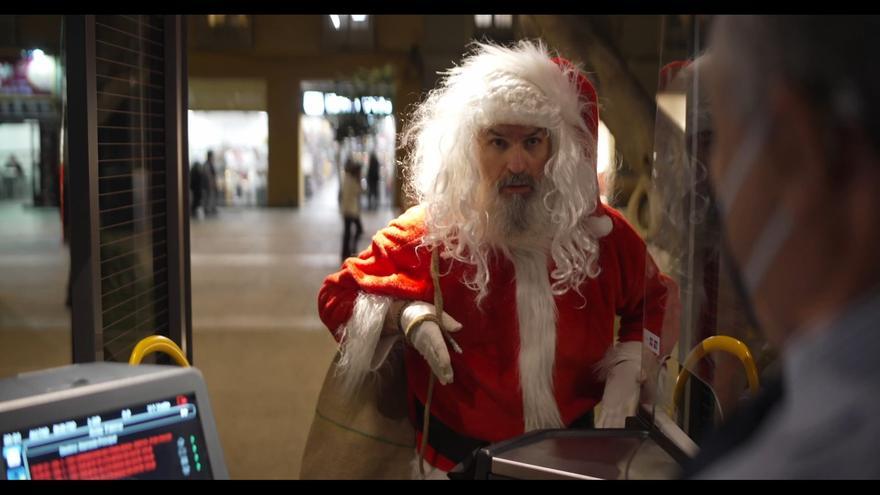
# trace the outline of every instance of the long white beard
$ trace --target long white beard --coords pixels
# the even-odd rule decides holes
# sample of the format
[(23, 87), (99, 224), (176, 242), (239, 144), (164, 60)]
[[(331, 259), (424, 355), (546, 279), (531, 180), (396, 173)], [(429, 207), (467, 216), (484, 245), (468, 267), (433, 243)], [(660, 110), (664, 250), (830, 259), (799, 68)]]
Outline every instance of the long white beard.
[(526, 197), (517, 195), (504, 196), (495, 189), (485, 192), (484, 207), (489, 215), (489, 224), (483, 242), (500, 250), (510, 258), (512, 250), (547, 250), (552, 239), (553, 227), (549, 213), (542, 202), (552, 186), (547, 178), (537, 183), (532, 194)]

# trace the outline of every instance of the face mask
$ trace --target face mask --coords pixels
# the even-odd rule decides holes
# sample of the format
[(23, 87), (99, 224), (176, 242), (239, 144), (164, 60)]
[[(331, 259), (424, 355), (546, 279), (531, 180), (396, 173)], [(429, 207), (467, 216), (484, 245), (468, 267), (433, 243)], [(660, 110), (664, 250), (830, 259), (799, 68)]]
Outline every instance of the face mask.
[[(755, 240), (749, 256), (743, 261), (742, 270), (737, 278), (751, 300), (759, 289), (771, 264), (777, 257), (782, 246), (791, 233), (793, 223), (790, 213), (780, 205), (769, 215), (769, 219)], [(759, 153), (764, 146), (770, 129), (770, 119), (759, 119), (750, 129), (742, 145), (734, 156), (721, 180), (721, 185), (717, 192), (716, 200), (720, 210), (719, 218), (723, 224), (729, 218), (745, 180), (751, 173)], [(729, 261), (734, 262), (731, 255)]]
[(751, 327), (759, 330), (761, 326), (757, 318), (756, 313), (747, 289), (741, 275), (741, 271), (734, 257), (732, 256), (727, 237), (724, 230), (724, 223), (717, 209), (716, 205), (718, 204), (717, 197), (710, 182), (709, 192), (712, 206), (709, 214), (716, 219), (715, 225), (719, 226), (721, 231), (719, 242), (719, 255), (721, 259), (721, 264), (724, 268), (732, 284), (737, 300), (740, 301), (743, 308), (748, 322)]

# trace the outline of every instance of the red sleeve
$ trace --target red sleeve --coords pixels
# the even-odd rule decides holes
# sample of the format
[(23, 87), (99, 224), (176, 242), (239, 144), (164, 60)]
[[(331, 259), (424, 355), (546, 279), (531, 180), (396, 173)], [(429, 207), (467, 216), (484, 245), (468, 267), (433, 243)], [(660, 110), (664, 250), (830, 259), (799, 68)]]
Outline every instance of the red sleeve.
[(675, 282), (669, 277), (661, 273), (647, 250), (645, 243), (621, 213), (609, 207), (605, 207), (607, 214), (611, 217), (613, 226), (609, 241), (605, 248), (615, 250), (620, 276), (620, 296), (617, 311), (620, 318), (619, 341), (642, 341), (644, 328), (659, 336), (663, 327), (668, 295), (678, 294)]
[(419, 207), (413, 207), (376, 234), (370, 246), (356, 257), (348, 258), (343, 264), (341, 270), (328, 276), (325, 280), (318, 294), (318, 309), (320, 317), (337, 340), (336, 330), (350, 319), (357, 294), (363, 292), (403, 299), (418, 299), (430, 301), (433, 294), (430, 278), (430, 252), (425, 249), (417, 249), (424, 233), (423, 210)]

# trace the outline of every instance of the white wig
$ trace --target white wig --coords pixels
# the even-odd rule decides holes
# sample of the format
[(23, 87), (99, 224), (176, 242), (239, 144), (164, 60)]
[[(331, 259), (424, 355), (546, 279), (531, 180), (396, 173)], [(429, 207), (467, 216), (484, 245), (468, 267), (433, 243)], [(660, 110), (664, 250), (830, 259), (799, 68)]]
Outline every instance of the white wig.
[(586, 278), (598, 276), (598, 238), (610, 232), (611, 222), (608, 217), (590, 217), (596, 210), (599, 198), (596, 171), (596, 129), (584, 120), (584, 115), (597, 115), (595, 95), (581, 95), (578, 85), (589, 85), (575, 66), (565, 62), (556, 63), (542, 42), (521, 41), (511, 48), (476, 42), (461, 65), (446, 72), (441, 83), (416, 110), (403, 137), (404, 146), (409, 147), (407, 192), (425, 207), (426, 229), (423, 246), (443, 247), (444, 255), (476, 267), (474, 274), (462, 282), (477, 293), (478, 303), (486, 296), (489, 279), (488, 258), (493, 246), (486, 241), (493, 220), (477, 201), (480, 178), (476, 139), (480, 132), (495, 124), (529, 125), (548, 129), (552, 145), (552, 154), (544, 170), (545, 192), (541, 200), (551, 224), (550, 254), (556, 267), (551, 276), (554, 295), (577, 289)]

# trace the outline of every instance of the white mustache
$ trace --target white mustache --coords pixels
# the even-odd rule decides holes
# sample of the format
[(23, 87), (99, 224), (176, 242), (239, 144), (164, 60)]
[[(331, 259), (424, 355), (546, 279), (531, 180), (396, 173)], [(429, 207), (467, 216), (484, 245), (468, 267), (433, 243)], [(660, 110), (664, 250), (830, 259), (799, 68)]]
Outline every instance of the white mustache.
[(526, 174), (514, 174), (516, 175), (511, 175), (500, 181), (498, 185), (499, 190), (505, 187), (516, 186), (529, 186), (533, 188), (535, 187), (535, 181), (530, 175)]

